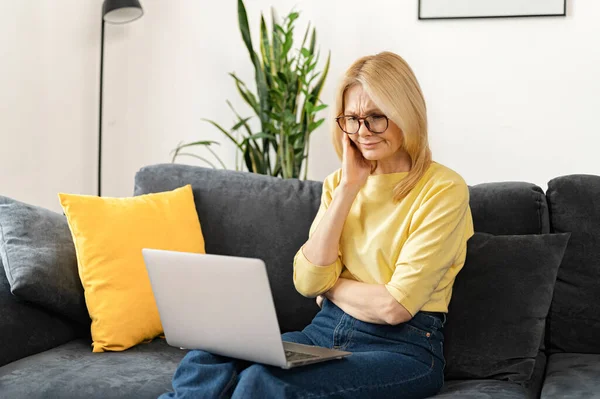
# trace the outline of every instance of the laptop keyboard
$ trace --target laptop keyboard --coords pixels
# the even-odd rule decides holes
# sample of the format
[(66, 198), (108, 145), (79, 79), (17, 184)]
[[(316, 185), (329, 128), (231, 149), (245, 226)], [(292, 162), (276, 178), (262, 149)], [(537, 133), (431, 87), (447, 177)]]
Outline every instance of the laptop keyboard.
[(291, 351), (287, 351), (286, 349), (285, 353), (287, 361), (294, 362), (294, 361), (305, 360), (318, 357), (318, 356), (310, 354), (298, 352)]

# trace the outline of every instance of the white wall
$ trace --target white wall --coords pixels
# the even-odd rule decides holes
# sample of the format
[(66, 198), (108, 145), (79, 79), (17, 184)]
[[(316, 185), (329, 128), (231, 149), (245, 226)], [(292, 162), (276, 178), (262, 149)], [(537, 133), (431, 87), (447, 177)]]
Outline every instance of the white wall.
[[(491, 181), (519, 180), (535, 182), (545, 189), (549, 178), (570, 173), (600, 174), (600, 164), (595, 157), (600, 141), (595, 115), (600, 107), (600, 49), (596, 38), (600, 36), (600, 3), (596, 0), (569, 0), (568, 17), (434, 21), (417, 21), (417, 0), (371, 0), (366, 8), (363, 1), (269, 0), (246, 0), (252, 30), (257, 35), (259, 13), (274, 3), (282, 15), (295, 5), (303, 13), (297, 27), (303, 28), (309, 19), (317, 27), (321, 49), (333, 51), (330, 75), (321, 98), (331, 104), (337, 78), (356, 57), (388, 49), (404, 56), (415, 70), (428, 102), (431, 140), (435, 159), (459, 171), (470, 184)], [(252, 69), (238, 30), (235, 1), (143, 0), (145, 17), (127, 26), (107, 26), (105, 65), (104, 152), (104, 195), (124, 196), (132, 194), (134, 172), (144, 165), (170, 161), (169, 152), (181, 141), (213, 139), (223, 142), (218, 151), (229, 166), (233, 166), (234, 148), (216, 130), (199, 120), (204, 116), (231, 126), (232, 116), (224, 100), (229, 99), (248, 116), (227, 72), (234, 71), (247, 81), (252, 81)], [(55, 192), (64, 191), (95, 194), (96, 134), (100, 1), (48, 0), (17, 2), (0, 1), (0, 30), (2, 57), (0, 79), (0, 193), (59, 210)], [(309, 178), (320, 180), (339, 166), (325, 126), (313, 134)]]
[(95, 170), (94, 155), (97, 130), (97, 85), (100, 25), (92, 23), (99, 15), (99, 10), (80, 0), (56, 0), (16, 1), (0, 0), (0, 194), (58, 210), (58, 191), (92, 193), (95, 186)]

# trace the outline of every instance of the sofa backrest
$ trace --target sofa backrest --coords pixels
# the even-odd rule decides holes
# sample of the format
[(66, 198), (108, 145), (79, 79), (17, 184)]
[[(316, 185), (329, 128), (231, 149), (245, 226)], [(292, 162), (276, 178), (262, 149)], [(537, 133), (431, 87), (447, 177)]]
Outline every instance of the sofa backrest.
[(475, 185), (470, 187), (470, 204), (473, 217), (475, 231), (498, 235), (512, 235), (541, 234), (550, 232), (549, 222), (548, 207), (543, 190), (534, 184), (522, 182), (495, 182)]
[(187, 184), (192, 184), (196, 207), (205, 241), (206, 253), (258, 258), (265, 260), (280, 327), (283, 332), (298, 330), (309, 324), (318, 311), (315, 300), (306, 298), (297, 293), (293, 285), (293, 257), (308, 238), (308, 231), (319, 207), (322, 183), (311, 181), (287, 180), (256, 174), (211, 169), (182, 165), (169, 164), (144, 167), (135, 176), (135, 195), (171, 190)]
[[(292, 279), (293, 256), (308, 238), (308, 231), (320, 204), (322, 182), (287, 180), (249, 173), (218, 170), (186, 165), (165, 164), (144, 167), (135, 176), (135, 195), (171, 190), (186, 184), (192, 184), (197, 209), (208, 253), (261, 258), (266, 264), (279, 321), (282, 332), (301, 329), (310, 322), (318, 310), (313, 300), (305, 298), (295, 291)], [(470, 187), (471, 205), (476, 231), (498, 234), (536, 234), (549, 232), (548, 209), (542, 189), (530, 183), (514, 182), (482, 184)]]
[(559, 270), (548, 320), (547, 342), (550, 352), (600, 353), (600, 176), (586, 175), (572, 175), (555, 178), (549, 182), (547, 192), (552, 230), (558, 233), (571, 231), (571, 237)]

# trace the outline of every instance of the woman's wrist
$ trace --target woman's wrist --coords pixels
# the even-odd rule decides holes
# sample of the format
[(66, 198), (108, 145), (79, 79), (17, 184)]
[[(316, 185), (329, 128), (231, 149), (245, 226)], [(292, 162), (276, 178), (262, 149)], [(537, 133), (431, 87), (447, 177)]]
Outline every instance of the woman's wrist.
[(352, 183), (344, 181), (341, 181), (337, 188), (336, 187), (336, 191), (340, 192), (342, 195), (354, 197), (357, 195), (361, 188), (361, 185), (357, 183)]

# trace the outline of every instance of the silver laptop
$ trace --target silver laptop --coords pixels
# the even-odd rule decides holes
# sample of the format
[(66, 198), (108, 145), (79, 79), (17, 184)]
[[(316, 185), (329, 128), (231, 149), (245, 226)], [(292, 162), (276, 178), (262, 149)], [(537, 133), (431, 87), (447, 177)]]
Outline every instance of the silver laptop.
[(304, 345), (282, 341), (265, 265), (260, 259), (198, 254), (148, 249), (142, 251), (167, 342), (171, 346), (190, 349), (200, 349), (219, 355), (287, 368), (342, 358), (352, 353), (320, 347)]

